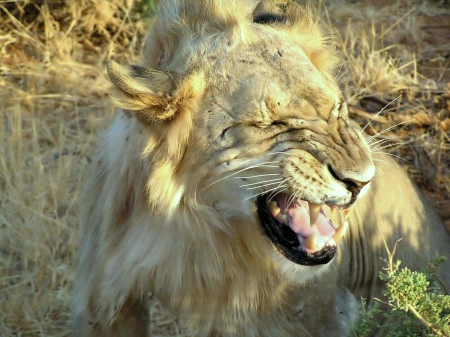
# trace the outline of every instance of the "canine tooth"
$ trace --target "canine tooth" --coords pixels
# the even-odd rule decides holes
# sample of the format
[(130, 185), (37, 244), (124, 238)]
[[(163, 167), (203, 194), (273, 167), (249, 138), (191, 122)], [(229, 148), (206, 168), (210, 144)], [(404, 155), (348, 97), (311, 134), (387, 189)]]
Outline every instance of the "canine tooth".
[(303, 240), (303, 244), (305, 248), (312, 250), (316, 248), (317, 242), (317, 232), (314, 230), (311, 235)]
[(347, 230), (349, 226), (348, 221), (344, 221), (344, 223), (336, 229), (335, 233), (333, 236), (333, 238), (336, 243), (337, 244), (342, 238)]
[(311, 226), (315, 225), (319, 215), (320, 214), (321, 206), (320, 204), (309, 203), (310, 224), (310, 226)]
[(278, 206), (277, 202), (273, 200), (269, 202), (268, 201), (267, 206), (268, 208), (274, 216), (277, 216), (281, 211), (281, 210)]

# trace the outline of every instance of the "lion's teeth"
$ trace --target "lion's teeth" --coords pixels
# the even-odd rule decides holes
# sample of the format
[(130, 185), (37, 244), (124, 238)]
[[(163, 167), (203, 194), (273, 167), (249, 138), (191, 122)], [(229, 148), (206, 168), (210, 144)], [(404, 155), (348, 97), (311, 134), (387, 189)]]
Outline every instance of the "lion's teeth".
[(317, 244), (317, 233), (314, 229), (310, 237), (308, 237), (303, 240), (303, 246), (308, 249), (313, 250), (316, 248)]
[(320, 214), (321, 206), (320, 204), (309, 203), (310, 224), (310, 226), (311, 226), (315, 225), (319, 215)]
[(281, 220), (284, 224), (288, 225), (289, 223), (288, 217), (284, 214), (282, 214), (279, 216)]
[(281, 210), (278, 206), (277, 202), (273, 200), (268, 203), (267, 204), (268, 208), (274, 216), (278, 215), (281, 211)]
[(347, 230), (349, 226), (348, 222), (347, 221), (343, 221), (345, 222), (339, 226), (336, 230), (334, 236), (333, 234), (333, 238), (336, 243), (337, 244), (342, 238)]

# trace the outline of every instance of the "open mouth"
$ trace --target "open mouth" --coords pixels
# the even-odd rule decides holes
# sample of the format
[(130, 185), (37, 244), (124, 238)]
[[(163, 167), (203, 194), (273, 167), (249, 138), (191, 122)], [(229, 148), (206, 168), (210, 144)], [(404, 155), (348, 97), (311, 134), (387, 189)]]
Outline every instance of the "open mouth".
[(347, 224), (341, 225), (337, 230), (327, 216), (321, 205), (311, 203), (307, 201), (295, 199), (293, 201), (289, 195), (281, 193), (271, 199), (264, 195), (259, 197), (256, 202), (259, 216), (262, 227), (277, 249), (287, 258), (296, 263), (304, 265), (313, 265), (326, 264), (332, 260), (337, 250), (336, 244), (342, 237), (346, 228)]

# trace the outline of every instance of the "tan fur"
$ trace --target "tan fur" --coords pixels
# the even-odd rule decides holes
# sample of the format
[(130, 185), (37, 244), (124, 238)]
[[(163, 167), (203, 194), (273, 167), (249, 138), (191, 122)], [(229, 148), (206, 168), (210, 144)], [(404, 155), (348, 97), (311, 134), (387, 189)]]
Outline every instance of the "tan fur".
[[(413, 244), (416, 239), (437, 241), (437, 247), (444, 247), (450, 240), (428, 204), (414, 191), (413, 203), (401, 202), (404, 212), (392, 211), (393, 205), (385, 202), (384, 171), (378, 171), (373, 180), (375, 168), (364, 136), (351, 125), (341, 94), (330, 72), (336, 60), (328, 40), (309, 11), (290, 1), (210, 0), (164, 1), (146, 39), (140, 66), (124, 67), (113, 62), (108, 65), (108, 72), (117, 89), (111, 98), (121, 109), (102, 139), (84, 190), (80, 250), (73, 305), (74, 336), (145, 336), (146, 332), (145, 294), (151, 291), (196, 334), (202, 336), (236, 336), (343, 335), (348, 332), (347, 319), (338, 312), (351, 316), (349, 293), (374, 295), (378, 264), (357, 258), (376, 259), (382, 254), (381, 242), (384, 237), (391, 243), (400, 235), (409, 235), (408, 243)], [(254, 199), (258, 193), (283, 191), (318, 204), (335, 203), (343, 206), (355, 200), (345, 181), (370, 182), (376, 187), (355, 204), (351, 221), (351, 232), (335, 259), (327, 265), (308, 267), (291, 262), (275, 249), (259, 225)], [(266, 24), (252, 23), (267, 12), (276, 16), (277, 22)], [(428, 258), (434, 253), (427, 242), (416, 246)], [(413, 188), (402, 172), (397, 169), (394, 179)], [(419, 229), (426, 221), (439, 235)], [(383, 204), (377, 213), (368, 212), (371, 203)], [(403, 225), (407, 219), (415, 230), (408, 234)], [(410, 197), (399, 188), (395, 198)], [(385, 219), (389, 214), (397, 214), (397, 218)], [(380, 225), (392, 231), (377, 230)], [(343, 222), (337, 215), (335, 225)]]

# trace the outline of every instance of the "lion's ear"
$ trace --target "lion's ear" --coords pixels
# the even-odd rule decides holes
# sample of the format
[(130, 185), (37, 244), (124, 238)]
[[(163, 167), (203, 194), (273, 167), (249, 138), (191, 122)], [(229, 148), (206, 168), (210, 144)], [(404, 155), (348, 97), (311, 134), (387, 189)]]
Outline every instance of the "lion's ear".
[(199, 82), (188, 78), (177, 85), (167, 74), (161, 71), (135, 66), (124, 67), (114, 61), (110, 61), (107, 65), (108, 74), (111, 80), (119, 90), (118, 94), (111, 95), (112, 101), (118, 106), (124, 109), (133, 111), (137, 118), (142, 122), (146, 123), (171, 119), (186, 105), (189, 99), (199, 95), (199, 84), (191, 82)]

